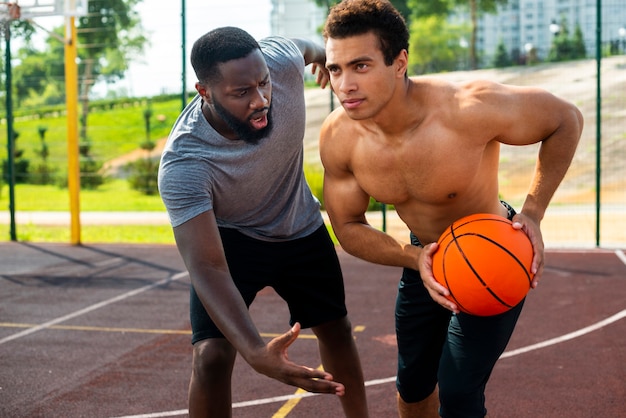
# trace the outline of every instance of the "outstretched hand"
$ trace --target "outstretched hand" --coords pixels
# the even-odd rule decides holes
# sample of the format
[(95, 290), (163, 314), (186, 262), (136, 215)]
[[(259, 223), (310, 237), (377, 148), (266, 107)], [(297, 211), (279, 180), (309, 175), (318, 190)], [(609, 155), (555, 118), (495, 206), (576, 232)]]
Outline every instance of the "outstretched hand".
[(458, 306), (447, 298), (450, 294), (448, 289), (435, 280), (432, 269), (433, 261), (433, 256), (438, 248), (438, 244), (434, 242), (423, 247), (422, 251), (420, 253), (418, 262), (420, 275), (425, 287), (433, 300), (445, 308), (455, 313), (459, 312)]
[(251, 365), (259, 372), (289, 385), (299, 387), (309, 392), (334, 394), (340, 396), (345, 395), (345, 388), (343, 384), (333, 381), (333, 376), (329, 373), (319, 370), (295, 364), (288, 359), (287, 349), (298, 337), (300, 330), (300, 324), (296, 323), (289, 331), (282, 335), (271, 340), (264, 348), (264, 352)]

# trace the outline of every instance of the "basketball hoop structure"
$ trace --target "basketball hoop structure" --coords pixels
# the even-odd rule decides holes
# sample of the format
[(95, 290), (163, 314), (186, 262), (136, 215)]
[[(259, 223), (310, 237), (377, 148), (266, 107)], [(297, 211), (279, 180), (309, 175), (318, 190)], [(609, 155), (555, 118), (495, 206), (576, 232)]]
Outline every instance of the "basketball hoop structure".
[(5, 37), (8, 38), (9, 34), (7, 30), (9, 27), (11, 21), (21, 18), (21, 12), (20, 7), (17, 3), (7, 2), (0, 2), (0, 30)]
[(8, 37), (7, 28), (11, 21), (21, 19), (28, 21), (33, 25), (45, 31), (50, 35), (59, 39), (63, 42), (66, 42), (55, 33), (45, 28), (33, 20), (34, 18), (50, 16), (79, 17), (87, 15), (88, 11), (88, 0), (21, 0), (17, 1), (11, 2), (6, 2), (0, 1), (0, 31)]
[[(80, 244), (79, 196), (80, 184), (80, 177), (78, 151), (78, 129), (77, 125), (78, 117), (77, 104), (78, 100), (77, 87), (78, 83), (76, 33), (75, 17), (88, 15), (88, 0), (18, 0), (5, 2), (0, 1), (0, 29), (4, 35), (7, 45), (5, 51), (6, 58), (5, 63), (7, 95), (5, 95), (7, 103), (7, 134), (9, 150), (13, 145), (11, 144), (13, 133), (12, 123), (11, 86), (11, 60), (10, 55), (11, 21), (19, 19), (23, 19), (54, 36), (57, 35), (33, 21), (33, 18), (48, 16), (65, 16), (66, 37), (59, 39), (64, 43), (65, 55), (66, 99), (68, 154), (68, 187), (70, 194), (70, 213), (71, 239), (73, 244)], [(10, 202), (9, 207), (11, 214), (11, 240), (17, 240), (15, 228), (14, 182), (10, 182), (9, 186)], [(9, 164), (10, 170), (13, 163), (9, 156)]]
[(22, 19), (29, 19), (47, 16), (64, 16), (68, 17), (73, 16), (85, 16), (88, 12), (88, 0), (18, 0), (13, 3), (19, 4)]

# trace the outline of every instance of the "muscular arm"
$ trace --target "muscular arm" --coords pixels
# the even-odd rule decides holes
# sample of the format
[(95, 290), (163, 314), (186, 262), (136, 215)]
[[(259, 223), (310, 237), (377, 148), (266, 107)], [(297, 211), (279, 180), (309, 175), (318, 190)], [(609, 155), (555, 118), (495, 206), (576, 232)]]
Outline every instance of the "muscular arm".
[(189, 272), (192, 284), (205, 308), (222, 333), (250, 365), (257, 371), (281, 381), (314, 392), (343, 394), (343, 385), (330, 381), (332, 377), (330, 374), (289, 362), (286, 355), (286, 349), (297, 338), (298, 326), (280, 337), (276, 338), (266, 345), (262, 339), (251, 318), (245, 304), (230, 275), (215, 218), (212, 210), (201, 214), (174, 229), (174, 234), (179, 251)]
[[(556, 125), (555, 129), (542, 139), (537, 161), (527, 196), (522, 207), (521, 215), (514, 219), (516, 226), (524, 230), (533, 242), (535, 253), (532, 269), (535, 274), (533, 281), (533, 287), (537, 286), (543, 271), (543, 240), (538, 227), (553, 196), (564, 177), (571, 163), (583, 129), (583, 118), (579, 110), (572, 105), (553, 97), (545, 97), (544, 105), (548, 106), (545, 113), (551, 115), (548, 126), (552, 124)], [(529, 217), (537, 227), (526, 222), (522, 217)]]
[[(563, 179), (573, 159), (582, 131), (584, 122), (581, 112), (572, 104), (559, 98), (544, 90), (536, 88), (505, 86), (494, 87), (485, 100), (486, 116), (500, 132), (496, 139), (503, 143), (514, 145), (524, 145), (540, 143), (538, 158), (528, 192), (521, 211), (514, 219), (515, 227), (525, 231), (533, 243), (535, 255), (532, 268), (535, 274), (533, 285), (537, 284), (543, 268), (543, 241), (539, 226), (553, 196)], [(480, 91), (477, 96), (481, 98)]]
[(542, 89), (508, 86), (501, 94), (497, 94), (494, 105), (506, 111), (500, 113), (506, 124), (502, 128), (502, 132), (498, 137), (498, 141), (512, 145), (525, 145), (535, 143), (541, 143), (538, 158), (528, 195), (523, 207), (522, 212), (538, 221), (542, 219), (550, 201), (564, 177), (573, 159), (583, 128), (583, 118), (581, 112), (572, 104)]
[(418, 248), (407, 243), (400, 242), (391, 236), (370, 226), (366, 219), (366, 212), (369, 202), (369, 196), (359, 185), (348, 165), (351, 152), (345, 144), (350, 141), (339, 141), (338, 136), (346, 137), (346, 132), (337, 133), (332, 126), (336, 121), (335, 115), (331, 115), (325, 122), (322, 128), (320, 138), (320, 154), (324, 169), (324, 203), (335, 233), (344, 250), (355, 256), (375, 263), (417, 269)]
[(351, 137), (347, 132), (333, 133), (334, 114), (330, 116), (322, 127), (320, 139), (320, 153), (324, 169), (324, 202), (335, 233), (343, 249), (356, 257), (379, 264), (410, 268), (415, 270), (426, 271), (429, 278), (427, 289), (435, 301), (453, 312), (458, 312), (458, 307), (448, 299), (449, 291), (432, 278), (432, 255), (436, 249), (436, 244), (431, 244), (423, 248), (399, 241), (389, 235), (370, 226), (365, 215), (369, 202), (369, 196), (359, 185), (349, 166), (350, 150), (340, 144), (339, 138)]

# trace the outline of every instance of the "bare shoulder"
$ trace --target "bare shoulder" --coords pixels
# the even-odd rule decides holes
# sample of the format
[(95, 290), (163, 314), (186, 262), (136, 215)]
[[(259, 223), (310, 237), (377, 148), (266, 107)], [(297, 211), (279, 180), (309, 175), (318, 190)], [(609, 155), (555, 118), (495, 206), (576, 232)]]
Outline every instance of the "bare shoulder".
[(492, 101), (500, 95), (509, 93), (508, 87), (492, 81), (484, 79), (471, 80), (466, 82), (454, 82), (435, 77), (423, 76), (419, 76), (411, 79), (415, 98), (427, 98), (428, 105), (435, 108), (443, 106), (444, 109), (453, 110), (464, 110), (470, 105)]
[(469, 102), (473, 102), (495, 106), (499, 108), (503, 105), (510, 105), (528, 103), (534, 101), (557, 100), (559, 99), (547, 90), (534, 86), (523, 86), (504, 84), (484, 79), (474, 80), (459, 85), (459, 100), (465, 100)]
[(354, 144), (352, 140), (355, 138), (354, 131), (355, 122), (351, 120), (342, 107), (336, 109), (328, 115), (321, 127), (319, 142), (319, 146), (320, 156), (323, 164), (328, 168), (330, 164), (337, 165), (348, 164)]
[(428, 113), (451, 128), (458, 127), (465, 130), (469, 126), (474, 126), (483, 118), (490, 118), (489, 113), (498, 109), (509, 92), (508, 88), (498, 83), (487, 80), (473, 80), (465, 82), (454, 82), (435, 77), (412, 77), (413, 96), (415, 101), (419, 102), (430, 111)]
[(457, 90), (458, 91), (457, 96), (459, 101), (469, 103), (478, 103), (489, 104), (495, 101), (496, 102), (510, 96), (514, 90), (509, 86), (485, 79), (478, 79), (459, 84)]
[(346, 113), (342, 107), (337, 108), (327, 116), (321, 127), (320, 142), (320, 147), (330, 143), (334, 144), (341, 141), (353, 128), (354, 123)]

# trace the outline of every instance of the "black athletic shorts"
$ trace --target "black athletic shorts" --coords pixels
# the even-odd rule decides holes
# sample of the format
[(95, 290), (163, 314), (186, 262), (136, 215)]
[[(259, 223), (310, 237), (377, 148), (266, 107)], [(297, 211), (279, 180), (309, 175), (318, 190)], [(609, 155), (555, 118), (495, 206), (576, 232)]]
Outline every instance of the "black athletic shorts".
[[(334, 320), (342, 318), (347, 315), (343, 278), (336, 252), (325, 225), (322, 225), (317, 231), (306, 237), (284, 242), (268, 242), (249, 237), (234, 229), (220, 228), (220, 233), (231, 275), (247, 306), (250, 306), (258, 292), (268, 286), (272, 287), (287, 303), (291, 317), (289, 321), (290, 325), (299, 322), (303, 328), (309, 328)], [(206, 312), (192, 285), (190, 297), (190, 314), (192, 329), (192, 343), (208, 338), (224, 338), (222, 334)]]
[[(396, 384), (398, 392), (404, 401), (409, 403), (421, 401), (431, 394), (439, 383), (440, 413), (441, 417), (484, 417), (486, 413), (484, 402), (484, 392), (487, 381), (496, 362), (504, 350), (512, 334), (523, 305), (523, 301), (512, 309), (499, 315), (488, 317), (473, 316), (463, 313), (453, 314), (433, 300), (424, 285), (418, 271), (405, 268), (399, 284), (396, 305), (396, 330), (398, 346), (398, 371)], [(508, 211), (508, 218), (512, 219), (516, 212), (510, 205), (502, 202)], [(412, 245), (420, 245), (418, 238), (411, 234)]]

